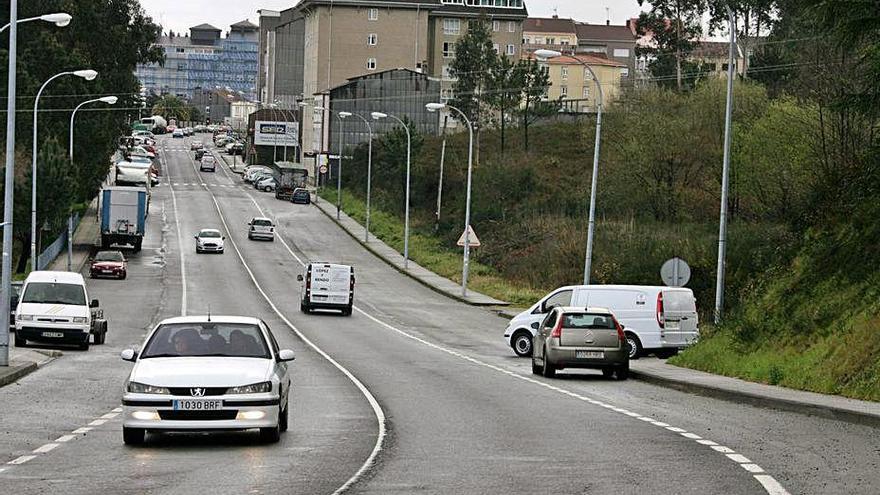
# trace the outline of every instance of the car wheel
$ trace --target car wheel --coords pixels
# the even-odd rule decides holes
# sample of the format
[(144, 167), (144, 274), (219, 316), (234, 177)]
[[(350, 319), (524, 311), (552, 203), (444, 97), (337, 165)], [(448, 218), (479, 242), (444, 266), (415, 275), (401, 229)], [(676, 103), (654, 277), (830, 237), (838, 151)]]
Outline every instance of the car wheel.
[(305, 303), (301, 303), (301, 312), (309, 314), (308, 313), (310, 312), (310, 308)]
[(554, 365), (550, 361), (547, 357), (546, 347), (543, 353), (543, 361), (542, 376), (549, 378), (554, 378), (556, 374), (556, 369)]
[(145, 429), (139, 428), (135, 428), (123, 427), (123, 440), (126, 445), (142, 445), (144, 442), (146, 433)]
[[(280, 432), (281, 434), (280, 424), (276, 425), (277, 426), (266, 428), (259, 428), (260, 438), (263, 443), (277, 443), (280, 439)], [(280, 417), (280, 410), (279, 415)]]
[(99, 330), (98, 332), (93, 335), (93, 344), (96, 345), (100, 345), (104, 344), (105, 340), (105, 333), (104, 333)]
[(279, 421), (279, 428), (282, 433), (288, 431), (289, 419), (288, 410), (289, 406), (282, 409), (280, 414)]
[(615, 379), (619, 381), (627, 380), (629, 376), (629, 366), (628, 364), (615, 370)]
[(248, 238), (249, 240), (253, 240), (253, 236), (250, 234), (248, 234)]
[(123, 280), (125, 280), (127, 277), (127, 272), (123, 272), (120, 278)]
[(197, 247), (196, 248), (196, 252), (197, 254), (201, 254), (201, 250)]
[(604, 378), (611, 378), (614, 374), (614, 370), (609, 368), (607, 368), (601, 370)]
[(628, 347), (629, 359), (634, 360), (639, 358), (643, 352), (642, 344), (639, 339), (635, 334), (627, 332), (625, 335)]
[(527, 357), (532, 355), (532, 335), (526, 331), (518, 331), (514, 333), (512, 340), (512, 347), (517, 356), (522, 357)]
[(350, 303), (346, 308), (342, 310), (342, 315), (345, 316), (351, 316), (352, 314), (352, 306)]
[(536, 375), (541, 375), (542, 373), (542, 367), (538, 365), (537, 364), (534, 355), (533, 355), (531, 359), (532, 366), (531, 367), (532, 369), (532, 373)]
[(79, 350), (87, 351), (88, 350), (90, 345), (89, 342), (88, 338), (87, 338), (84, 343), (79, 344), (78, 349), (79, 347)]
[(20, 348), (24, 348), (27, 347), (27, 343), (26, 339), (20, 336), (19, 336), (18, 332), (16, 332), (15, 339), (15, 346)]

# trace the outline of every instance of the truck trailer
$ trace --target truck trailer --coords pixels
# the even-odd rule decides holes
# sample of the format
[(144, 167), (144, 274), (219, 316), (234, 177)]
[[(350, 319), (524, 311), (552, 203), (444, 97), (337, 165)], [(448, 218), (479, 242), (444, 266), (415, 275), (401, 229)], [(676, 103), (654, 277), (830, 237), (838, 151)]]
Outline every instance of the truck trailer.
[(101, 240), (102, 248), (106, 249), (115, 244), (132, 246), (136, 252), (140, 251), (145, 231), (146, 218), (148, 210), (148, 195), (145, 187), (137, 187), (110, 186), (102, 190), (100, 207), (101, 215)]

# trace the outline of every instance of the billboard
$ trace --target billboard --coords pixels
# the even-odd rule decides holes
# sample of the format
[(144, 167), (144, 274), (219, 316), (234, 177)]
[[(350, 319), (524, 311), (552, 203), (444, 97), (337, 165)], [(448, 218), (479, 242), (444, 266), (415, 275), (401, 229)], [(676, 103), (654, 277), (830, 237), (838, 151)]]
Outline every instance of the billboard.
[(255, 122), (254, 135), (254, 144), (266, 146), (287, 146), (298, 147), (298, 122), (272, 121), (258, 121)]

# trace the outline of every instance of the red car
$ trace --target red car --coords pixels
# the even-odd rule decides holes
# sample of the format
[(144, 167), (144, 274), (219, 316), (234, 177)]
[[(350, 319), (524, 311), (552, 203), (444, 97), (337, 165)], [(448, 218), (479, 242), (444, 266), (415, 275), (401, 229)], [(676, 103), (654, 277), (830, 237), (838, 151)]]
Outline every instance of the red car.
[(90, 271), (90, 278), (96, 278), (103, 277), (125, 279), (127, 275), (127, 263), (122, 253), (116, 249), (112, 251), (99, 251), (91, 262)]

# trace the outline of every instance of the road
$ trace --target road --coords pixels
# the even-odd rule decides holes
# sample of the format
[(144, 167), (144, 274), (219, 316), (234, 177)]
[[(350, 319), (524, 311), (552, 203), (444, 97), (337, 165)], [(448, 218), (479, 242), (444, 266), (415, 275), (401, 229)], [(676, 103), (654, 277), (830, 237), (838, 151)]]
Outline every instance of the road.
[[(331, 493), (345, 487), (354, 493), (613, 493), (692, 494), (879, 493), (880, 441), (874, 428), (700, 397), (636, 381), (614, 382), (586, 370), (550, 380), (531, 375), (529, 361), (517, 358), (501, 341), (504, 321), (487, 311), (457, 303), (414, 282), (368, 253), (314, 207), (281, 202), (246, 185), (222, 167), (215, 173), (200, 173), (194, 168), (187, 139), (161, 138), (164, 183), (154, 190), (147, 241), (141, 254), (132, 254), (128, 281), (90, 281), (90, 291), (100, 299), (110, 323), (107, 344), (84, 352), (72, 351), (45, 368), (0, 391), (0, 461), (18, 463), (0, 465), (0, 485), (6, 493), (177, 493), (213, 491), (220, 493)], [(163, 317), (208, 313), (261, 316), (273, 330), (282, 346), (294, 349), (291, 429), (277, 445), (260, 445), (254, 433), (150, 435), (146, 447), (133, 448), (122, 445), (118, 409), (122, 386), (131, 365), (118, 359), (119, 350), (139, 344), (146, 330)], [(350, 317), (299, 313), (297, 276), (305, 260), (337, 261), (355, 265), (358, 278), (355, 313)], [(223, 229), (227, 237), (226, 254), (195, 255), (193, 235), (201, 228)], [(276, 220), (280, 237), (276, 242), (247, 241), (246, 221), (262, 214)]]

